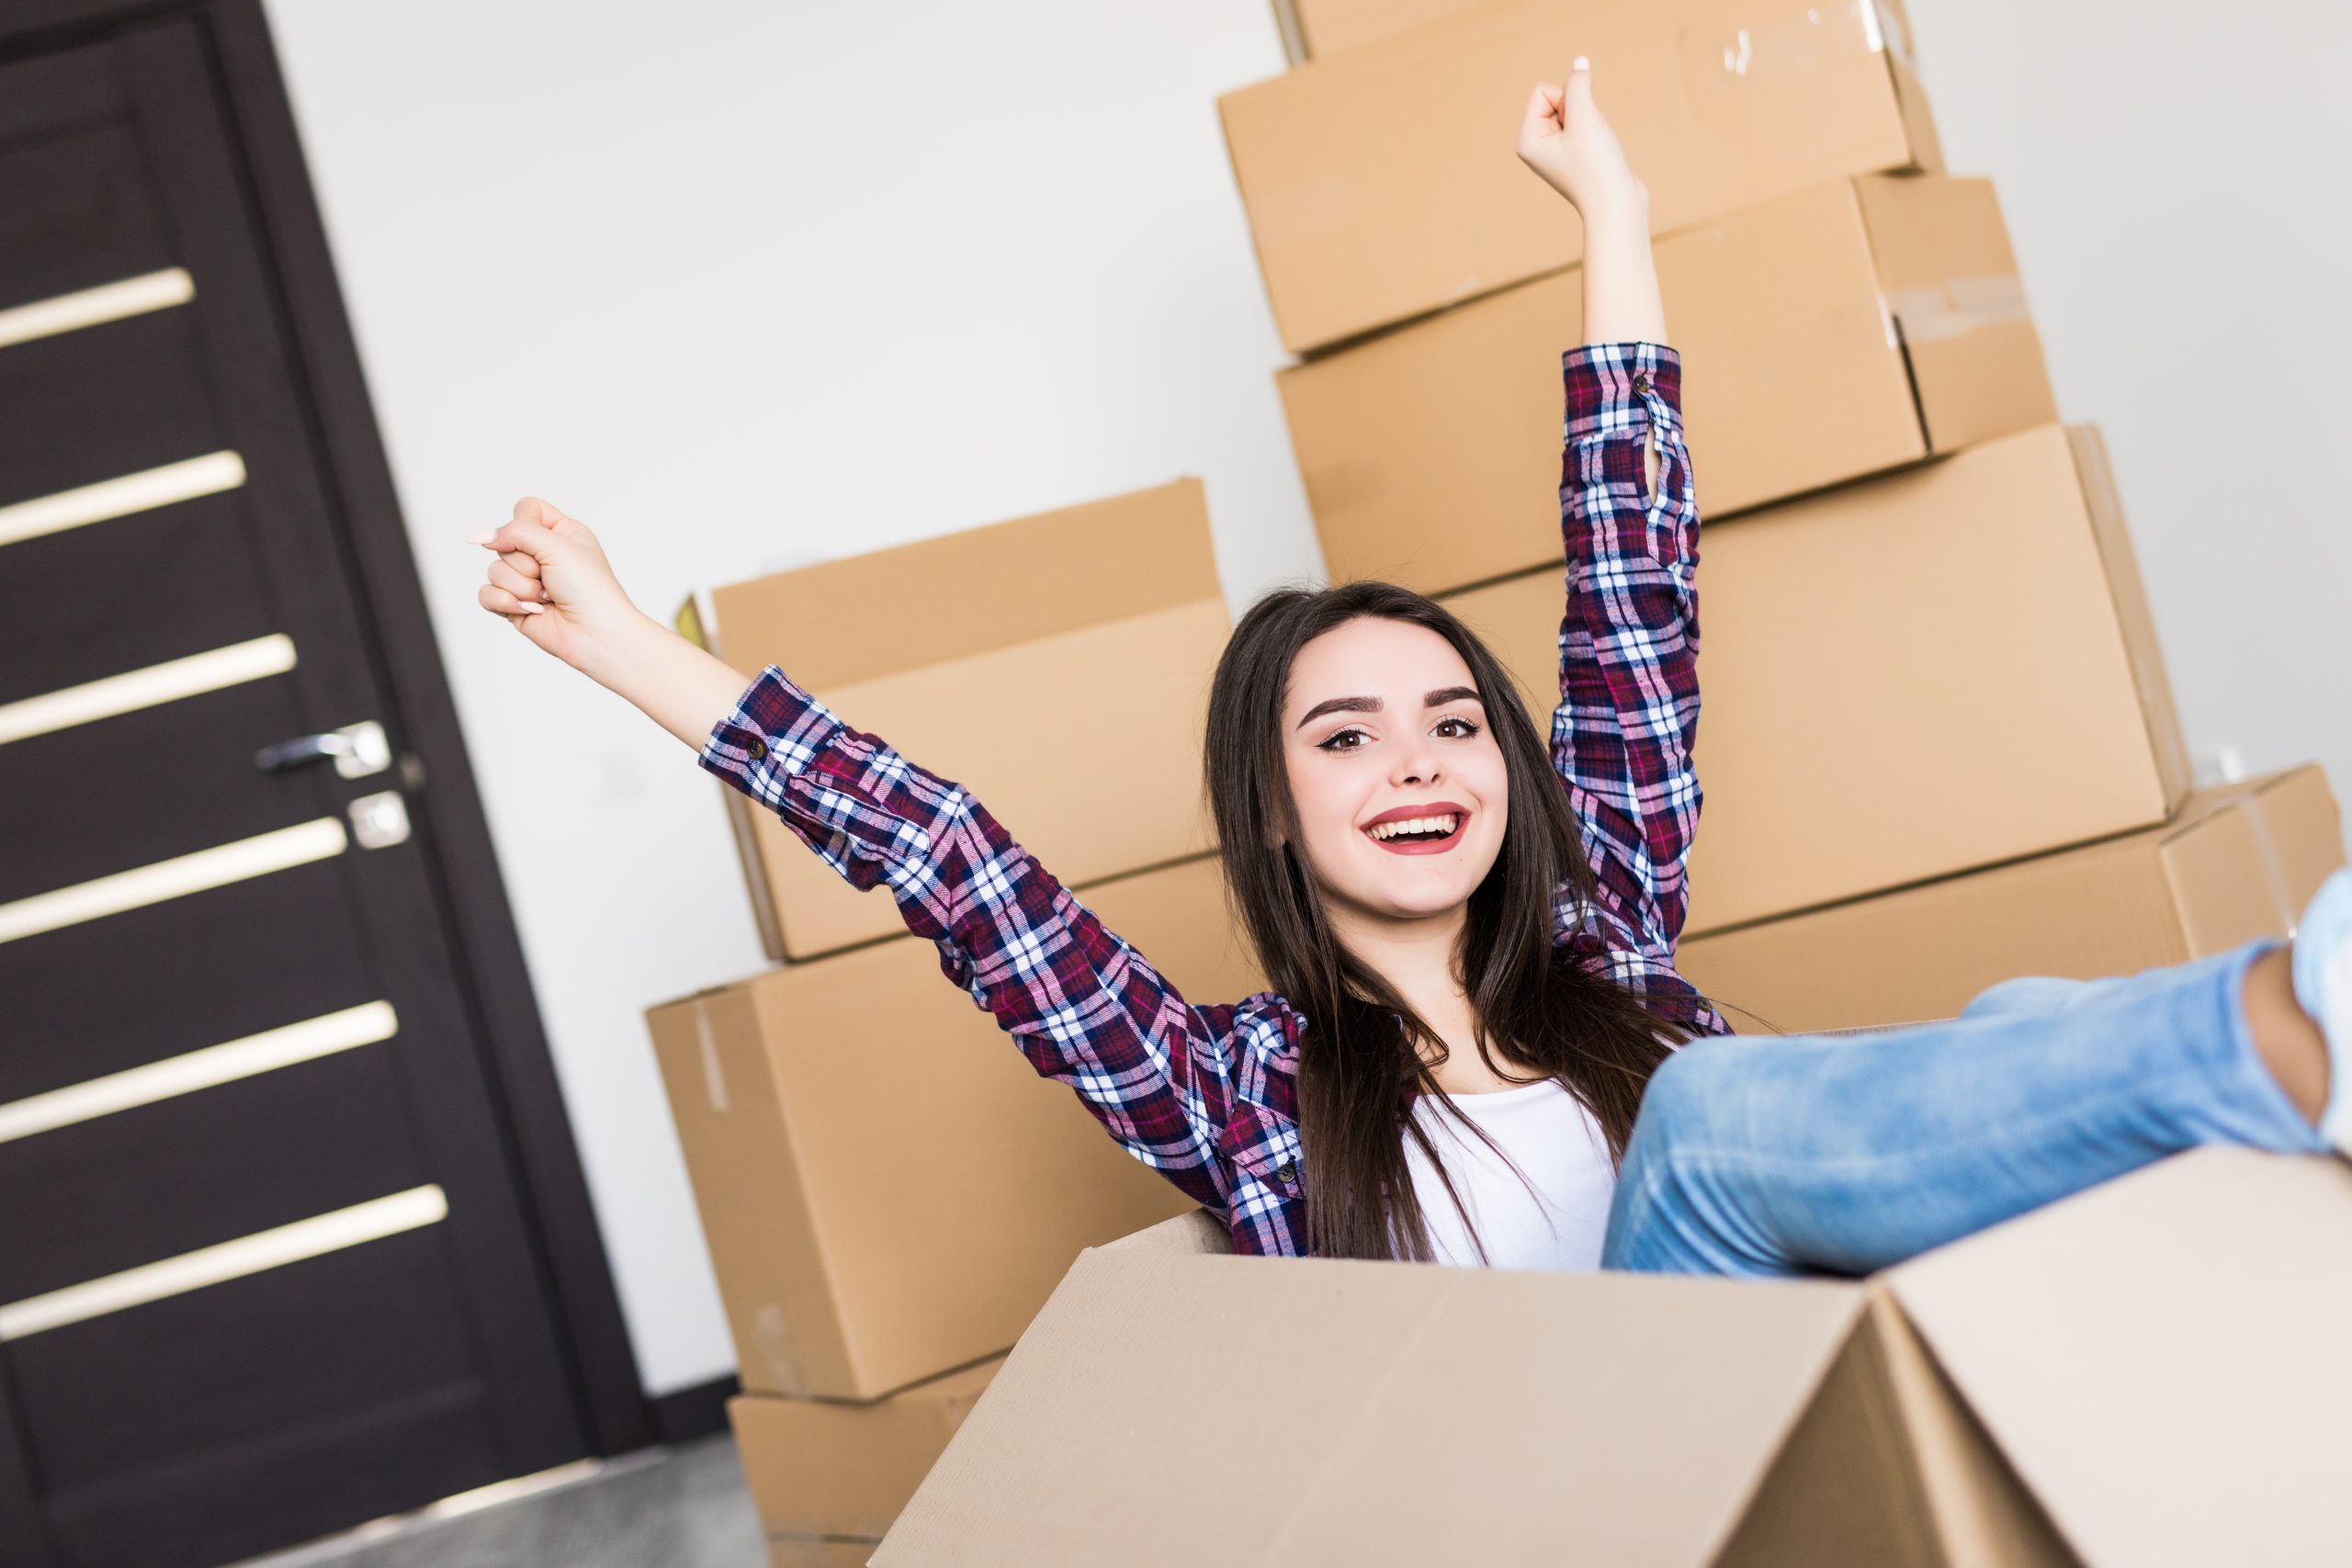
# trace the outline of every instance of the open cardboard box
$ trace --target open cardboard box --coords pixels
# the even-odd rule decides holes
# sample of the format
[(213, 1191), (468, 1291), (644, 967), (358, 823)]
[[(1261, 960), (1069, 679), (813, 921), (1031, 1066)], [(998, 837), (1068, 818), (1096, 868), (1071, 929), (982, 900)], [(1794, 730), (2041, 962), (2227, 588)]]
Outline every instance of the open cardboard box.
[(2341, 1503), (2352, 1447), (2352, 1171), (2339, 1161), (2211, 1149), (2169, 1160), (1856, 1283), (1501, 1271), (1410, 1263), (1222, 1257), (1223, 1228), (1198, 1211), (1080, 1258), (875, 1553), (876, 1568), (1145, 1568), (1555, 1564), (2254, 1564), (2343, 1561), (2351, 1534)]

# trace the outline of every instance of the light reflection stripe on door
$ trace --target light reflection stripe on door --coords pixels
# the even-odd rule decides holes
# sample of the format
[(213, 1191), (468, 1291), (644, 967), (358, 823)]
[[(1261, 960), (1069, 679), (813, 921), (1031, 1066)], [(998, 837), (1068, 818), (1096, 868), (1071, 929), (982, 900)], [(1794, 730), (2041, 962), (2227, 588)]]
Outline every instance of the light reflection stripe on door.
[(238, 453), (224, 450), (69, 490), (0, 506), (0, 547), (241, 487), (246, 480), (246, 470)]
[(0, 745), (288, 671), (297, 664), (294, 642), (283, 634), (273, 634), (0, 705)]
[(175, 266), (0, 310), (0, 348), (184, 304), (195, 296), (193, 278), (186, 269)]
[(188, 895), (340, 854), (347, 847), (348, 836), (340, 818), (327, 817), (0, 905), (0, 943)]
[(386, 1040), (398, 1032), (394, 1008), (379, 1000), (256, 1033), (0, 1105), (0, 1143), (6, 1143)]
[(446, 1193), (435, 1184), (413, 1189), (0, 1306), (0, 1342), (6, 1342), (435, 1224), (447, 1217)]

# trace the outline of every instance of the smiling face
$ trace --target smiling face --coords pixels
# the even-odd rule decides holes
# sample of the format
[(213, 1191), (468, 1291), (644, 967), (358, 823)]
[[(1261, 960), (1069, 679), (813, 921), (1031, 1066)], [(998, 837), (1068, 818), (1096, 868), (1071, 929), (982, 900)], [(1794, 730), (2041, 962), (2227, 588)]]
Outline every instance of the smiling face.
[(1416, 920), (1456, 912), (1485, 878), (1498, 855), (1508, 818), (1506, 766), (1467, 665), (1447, 638), (1423, 626), (1381, 617), (1361, 615), (1307, 641), (1293, 660), (1283, 705), (1283, 756), (1308, 870), (1326, 897), (1358, 914), (1388, 920)]

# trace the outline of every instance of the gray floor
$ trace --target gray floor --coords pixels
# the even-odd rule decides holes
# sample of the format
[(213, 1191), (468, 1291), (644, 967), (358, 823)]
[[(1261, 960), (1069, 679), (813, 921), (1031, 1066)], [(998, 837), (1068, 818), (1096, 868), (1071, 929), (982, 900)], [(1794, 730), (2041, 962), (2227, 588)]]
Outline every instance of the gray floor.
[(380, 1524), (300, 1550), (249, 1561), (240, 1568), (764, 1568), (767, 1561), (759, 1523), (750, 1503), (731, 1438), (722, 1436), (604, 1463), (580, 1479), (566, 1479), (527, 1495), (445, 1517), (432, 1514)]

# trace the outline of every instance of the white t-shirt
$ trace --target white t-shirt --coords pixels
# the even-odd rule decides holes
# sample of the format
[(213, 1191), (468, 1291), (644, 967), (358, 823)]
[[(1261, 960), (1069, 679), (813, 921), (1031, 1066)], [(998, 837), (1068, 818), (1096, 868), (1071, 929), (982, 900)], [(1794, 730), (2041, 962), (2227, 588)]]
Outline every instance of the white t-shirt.
[[(1555, 1079), (1514, 1089), (1443, 1097), (1482, 1129), (1519, 1168), (1515, 1171), (1426, 1095), (1417, 1102), (1413, 1114), (1437, 1145), (1487, 1248), (1487, 1264), (1498, 1268), (1577, 1271), (1598, 1269), (1615, 1182), (1604, 1135), (1585, 1106)], [(1479, 1255), (1437, 1172), (1409, 1134), (1404, 1147), (1437, 1262), (1478, 1267)]]

